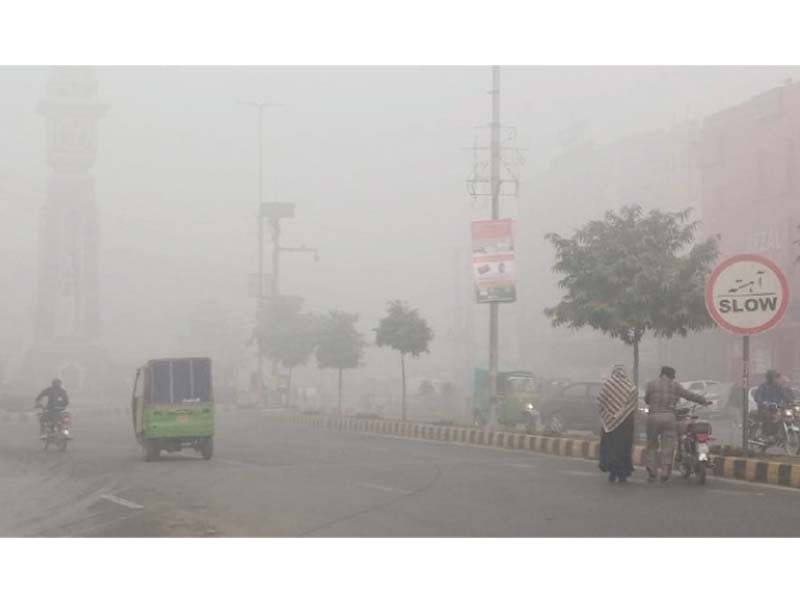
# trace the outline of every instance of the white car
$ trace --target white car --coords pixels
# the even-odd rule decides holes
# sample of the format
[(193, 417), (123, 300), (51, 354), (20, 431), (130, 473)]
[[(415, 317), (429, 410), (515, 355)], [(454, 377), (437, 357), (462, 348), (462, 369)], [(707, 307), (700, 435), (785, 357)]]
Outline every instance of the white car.
[(726, 403), (728, 390), (726, 384), (713, 380), (697, 380), (682, 382), (681, 385), (689, 391), (702, 395), (712, 403), (710, 408), (716, 412), (720, 407)]

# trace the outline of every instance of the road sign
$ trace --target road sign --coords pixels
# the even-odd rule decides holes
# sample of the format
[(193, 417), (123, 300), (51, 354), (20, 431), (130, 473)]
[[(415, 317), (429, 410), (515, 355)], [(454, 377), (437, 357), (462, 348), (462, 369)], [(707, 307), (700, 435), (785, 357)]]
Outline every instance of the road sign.
[(706, 287), (706, 305), (710, 315), (719, 326), (731, 332), (743, 335), (751, 335), (761, 333), (775, 326), (784, 315), (789, 303), (789, 287), (786, 277), (778, 266), (770, 260), (762, 256), (750, 254), (732, 256), (724, 261), (715, 268), (708, 280)]
[(514, 302), (516, 298), (515, 277), (515, 259), (512, 233), (513, 223), (511, 219), (503, 219), (488, 221), (472, 221), (473, 275), (475, 283), (476, 299), (477, 303), (502, 302)]
[(777, 265), (765, 257), (753, 254), (733, 255), (715, 268), (706, 284), (706, 304), (709, 314), (719, 326), (731, 332), (742, 335), (742, 449), (747, 450), (749, 441), (749, 428), (748, 423), (749, 407), (748, 392), (750, 384), (749, 353), (749, 336), (764, 332), (775, 326), (783, 318), (789, 303), (789, 287), (786, 277)]

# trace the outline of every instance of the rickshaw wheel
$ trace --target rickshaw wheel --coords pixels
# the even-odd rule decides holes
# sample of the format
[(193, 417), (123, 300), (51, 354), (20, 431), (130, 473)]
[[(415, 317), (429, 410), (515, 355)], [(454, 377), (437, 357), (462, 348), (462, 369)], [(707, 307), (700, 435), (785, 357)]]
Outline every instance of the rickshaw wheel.
[(209, 437), (204, 439), (202, 443), (200, 448), (202, 456), (204, 460), (210, 460), (213, 454), (213, 437)]

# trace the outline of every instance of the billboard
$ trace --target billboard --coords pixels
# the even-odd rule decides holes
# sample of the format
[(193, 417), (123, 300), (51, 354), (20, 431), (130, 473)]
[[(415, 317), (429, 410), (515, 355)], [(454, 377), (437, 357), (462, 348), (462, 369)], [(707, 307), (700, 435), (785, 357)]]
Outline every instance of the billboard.
[(487, 221), (472, 221), (472, 232), (473, 273), (477, 303), (499, 302), (514, 302), (516, 298), (514, 249), (512, 232), (513, 224), (511, 218)]

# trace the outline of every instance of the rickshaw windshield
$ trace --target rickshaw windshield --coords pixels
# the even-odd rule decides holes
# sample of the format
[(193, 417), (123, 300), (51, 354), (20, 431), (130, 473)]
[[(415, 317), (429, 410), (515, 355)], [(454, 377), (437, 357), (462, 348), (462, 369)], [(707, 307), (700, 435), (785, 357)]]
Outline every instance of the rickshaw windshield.
[(181, 404), (211, 401), (211, 367), (209, 359), (199, 358), (197, 359), (185, 359), (154, 361), (152, 365), (152, 391), (151, 402), (159, 404)]
[(511, 377), (508, 381), (508, 388), (511, 393), (533, 393), (535, 390), (535, 383), (533, 378), (527, 377)]

